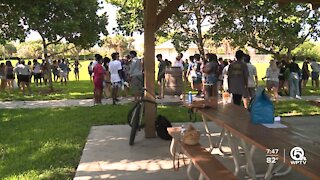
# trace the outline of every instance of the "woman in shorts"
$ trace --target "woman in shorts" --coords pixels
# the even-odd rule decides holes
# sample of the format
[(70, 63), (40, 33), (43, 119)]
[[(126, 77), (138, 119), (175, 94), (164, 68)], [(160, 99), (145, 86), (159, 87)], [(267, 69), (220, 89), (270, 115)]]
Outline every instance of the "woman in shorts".
[(14, 73), (14, 69), (12, 65), (11, 61), (6, 61), (6, 69), (5, 67), (6, 71), (5, 69), (6, 73), (6, 79), (9, 91), (9, 92), (13, 89), (13, 85), (15, 77)]
[(82, 66), (79, 62), (79, 60), (75, 60), (74, 64), (71, 66), (74, 68), (74, 72), (76, 80), (79, 81), (79, 70)]

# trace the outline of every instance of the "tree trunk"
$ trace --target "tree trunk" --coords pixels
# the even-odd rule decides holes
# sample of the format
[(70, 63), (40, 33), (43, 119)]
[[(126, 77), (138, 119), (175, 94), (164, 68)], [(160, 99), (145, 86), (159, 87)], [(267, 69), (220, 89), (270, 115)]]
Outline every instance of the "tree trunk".
[(292, 56), (291, 52), (292, 54), (292, 49), (289, 47), (286, 55), (289, 62), (290, 59), (291, 61)]
[(48, 58), (48, 53), (47, 44), (45, 40), (45, 38), (42, 38), (44, 58), (45, 59), (47, 72), (46, 72), (48, 75), (49, 84), (49, 88), (50, 92), (53, 92), (54, 90), (53, 86), (52, 81), (51, 66), (49, 61)]
[(202, 34), (201, 23), (201, 19), (202, 21), (200, 11), (201, 10), (197, 9), (195, 10), (195, 14), (197, 22), (197, 28), (198, 32), (197, 35), (197, 39), (196, 39), (199, 52), (202, 58), (205, 58), (204, 44), (203, 40), (204, 41)]

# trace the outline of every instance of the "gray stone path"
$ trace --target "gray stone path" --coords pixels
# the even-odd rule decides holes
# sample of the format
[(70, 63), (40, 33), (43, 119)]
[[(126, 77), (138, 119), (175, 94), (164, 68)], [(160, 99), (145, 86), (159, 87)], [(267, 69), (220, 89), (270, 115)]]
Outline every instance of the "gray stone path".
[[(26, 108), (39, 108), (54, 107), (58, 107), (79, 106), (93, 106), (93, 99), (66, 99), (62, 100), (58, 100), (38, 101), (6, 101), (0, 102), (0, 109), (7, 109)], [(158, 104), (174, 103), (181, 102), (178, 96), (165, 96), (165, 98), (163, 99), (157, 99)], [(320, 96), (304, 96), (303, 95), (302, 100), (315, 101), (320, 102)], [(124, 98), (120, 97), (120, 102), (118, 103), (123, 104), (128, 103), (133, 101), (133, 97)], [(297, 99), (292, 99), (286, 96), (279, 98), (280, 101), (291, 100), (295, 100), (300, 101)], [(102, 104), (112, 104), (112, 102), (110, 98), (108, 99), (104, 99), (102, 100)]]
[[(57, 100), (37, 101), (8, 101), (0, 102), (0, 109), (7, 109), (26, 108), (38, 108), (55, 107), (59, 107), (80, 106), (93, 106), (93, 99), (66, 99), (62, 100)], [(163, 99), (159, 99), (156, 101), (160, 104), (180, 102), (180, 101), (179, 97), (169, 96), (167, 96)], [(129, 103), (133, 101), (133, 97), (129, 97), (127, 98), (119, 97), (120, 101), (117, 103), (122, 104)], [(112, 104), (112, 100), (110, 98), (108, 99), (104, 99), (102, 100), (102, 104)]]

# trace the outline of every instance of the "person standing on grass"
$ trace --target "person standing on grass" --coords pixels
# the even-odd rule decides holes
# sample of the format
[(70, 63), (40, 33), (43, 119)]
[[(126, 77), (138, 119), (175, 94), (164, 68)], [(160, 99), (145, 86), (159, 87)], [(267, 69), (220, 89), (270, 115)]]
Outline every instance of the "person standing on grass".
[(279, 95), (278, 96), (279, 80), (280, 70), (277, 65), (275, 61), (273, 60), (270, 61), (270, 65), (267, 69), (266, 74), (266, 79), (267, 79), (266, 83), (268, 91), (271, 91), (272, 89), (274, 96), (275, 100), (278, 101)]
[(15, 78), (14, 69), (12, 65), (11, 61), (6, 61), (6, 69), (5, 67), (6, 79), (7, 83), (9, 92), (11, 92), (12, 91), (14, 87), (13, 86), (14, 80)]
[[(50, 69), (48, 69), (47, 64), (48, 63), (50, 63), (48, 61), (44, 61), (42, 69), (42, 73), (44, 85), (46, 86), (49, 81), (49, 73)], [(50, 68), (50, 65), (49, 66)]]
[(34, 77), (34, 81), (36, 85), (37, 88), (39, 84), (39, 82), (41, 87), (42, 85), (42, 80), (41, 67), (37, 60), (35, 58), (33, 61), (33, 67)]
[(111, 95), (111, 85), (110, 74), (109, 67), (110, 59), (107, 57), (106, 56), (103, 60), (103, 65), (105, 72), (104, 77), (104, 81), (103, 85), (105, 98), (107, 98), (108, 99)]
[[(17, 84), (19, 88), (20, 86), (20, 81), (21, 83), (20, 79), (21, 81), (21, 75), (17, 73)], [(21, 65), (21, 60), (19, 57), (18, 60), (15, 66), (16, 68), (20, 63)]]
[(25, 65), (25, 61), (23, 60), (21, 60), (19, 65), (15, 68), (14, 69), (15, 73), (20, 75), (20, 86), (22, 90), (24, 97), (25, 95), (25, 89), (27, 86), (30, 95), (32, 95), (32, 92), (30, 86), (30, 80), (31, 70), (29, 66)]
[(302, 68), (302, 81), (301, 83), (303, 84), (301, 84), (303, 88), (305, 88), (307, 83), (310, 76), (310, 71), (308, 66), (309, 62), (307, 59), (306, 61), (304, 61)]
[(88, 75), (89, 73), (90, 82), (92, 82), (93, 71), (93, 67), (92, 66), (93, 62), (91, 61), (88, 66)]
[(315, 88), (319, 88), (319, 78), (320, 68), (320, 64), (317, 63), (315, 59), (314, 58), (311, 62), (311, 65), (310, 63), (312, 70), (311, 74), (312, 78), (312, 87)]
[(193, 71), (194, 71), (192, 79), (194, 89), (198, 91), (197, 96), (200, 97), (202, 92), (202, 79), (201, 64), (201, 60), (200, 62), (201, 57), (200, 54), (195, 54), (194, 57)]
[(282, 60), (279, 65), (280, 70), (279, 79), (279, 84), (278, 93), (280, 96), (284, 95), (288, 96), (289, 95), (288, 91), (289, 87), (289, 83), (288, 85), (290, 74), (290, 70), (289, 70), (287, 62), (284, 60)]
[(58, 70), (59, 67), (56, 59), (55, 61), (54, 59), (52, 67), (53, 77), (55, 78), (53, 78), (55, 82), (58, 80), (59, 71)]
[(136, 51), (130, 51), (129, 55), (131, 56), (131, 61), (129, 69), (129, 74), (131, 81), (130, 80), (130, 85), (134, 95), (134, 101), (138, 101), (140, 98), (143, 86), (143, 79), (142, 66), (142, 62), (138, 57), (137, 59), (137, 55)]
[(189, 56), (189, 60), (188, 67), (186, 73), (186, 77), (189, 82), (191, 86), (191, 89), (194, 90), (193, 84), (192, 81), (192, 74), (196, 71), (193, 71), (194, 60), (194, 56)]
[(220, 57), (218, 60), (218, 72), (217, 70), (218, 76), (218, 82), (217, 84), (218, 88), (218, 92), (219, 90), (221, 94), (223, 90), (223, 77), (222, 72), (224, 68), (224, 63), (223, 58)]
[(240, 106), (243, 95), (246, 93), (248, 86), (248, 78), (249, 74), (248, 69), (245, 63), (242, 62), (245, 54), (242, 50), (238, 50), (236, 53), (236, 61), (230, 64), (229, 66), (227, 76), (228, 74), (228, 88), (230, 93), (232, 93), (233, 103)]
[(102, 63), (102, 56), (100, 55), (98, 56), (96, 56), (96, 61), (98, 62), (93, 69), (94, 75), (93, 79), (94, 83), (94, 104), (100, 104), (102, 103), (102, 99), (103, 83), (105, 71), (103, 68)]
[(62, 59), (62, 61), (59, 65), (60, 71), (60, 80), (62, 86), (63, 84), (63, 80), (64, 82), (64, 84), (67, 85), (67, 80), (68, 66), (65, 61), (65, 59)]
[(79, 70), (82, 66), (79, 62), (79, 60), (75, 60), (75, 61), (72, 65), (72, 66), (74, 69), (75, 78), (78, 82), (79, 80)]
[(248, 89), (247, 93), (244, 97), (243, 102), (245, 108), (247, 109), (249, 105), (250, 100), (255, 96), (255, 90), (258, 85), (258, 79), (256, 67), (250, 63), (251, 56), (250, 58), (250, 56), (246, 54), (244, 57), (244, 62), (246, 63), (248, 70), (249, 75), (248, 78)]
[(300, 76), (298, 75), (302, 72), (299, 71), (301, 71), (298, 65), (295, 61), (295, 58), (292, 58), (290, 65), (289, 63), (290, 76), (289, 81), (290, 87), (289, 85), (290, 93), (290, 97), (293, 98), (301, 99), (299, 88), (299, 82)]
[(122, 69), (121, 73), (123, 74), (120, 75), (121, 79), (121, 84), (122, 84), (121, 88), (123, 92), (124, 92), (123, 97), (127, 97), (128, 96), (129, 88), (129, 69), (130, 71), (129, 64), (130, 66), (129, 62), (131, 58), (130, 55), (128, 55), (121, 60)]
[(158, 75), (157, 82), (158, 84), (159, 98), (162, 99), (164, 94), (164, 82), (165, 76), (166, 62), (163, 60), (162, 55), (163, 54), (157, 54), (156, 57), (159, 63), (158, 66)]
[(223, 71), (222, 69), (223, 83), (223, 90), (226, 92), (228, 92), (228, 72), (229, 66), (232, 62), (230, 58), (228, 61), (225, 61)]
[(30, 61), (28, 61), (27, 65), (24, 66), (28, 66), (26, 67), (30, 69), (29, 83), (31, 84), (31, 80), (33, 75), (33, 71), (32, 68), (33, 70), (32, 66), (32, 62)]
[(6, 68), (4, 63), (1, 63), (0, 66), (0, 91), (4, 91), (6, 87), (6, 82), (7, 84), (6, 79), (6, 75), (5, 68)]
[(210, 53), (206, 55), (208, 60), (208, 61), (205, 65), (204, 63), (203, 72), (204, 78), (205, 76), (204, 83), (205, 99), (210, 99), (208, 98), (213, 97), (218, 98), (218, 83), (219, 69), (219, 65), (217, 59), (217, 55), (215, 54)]
[(115, 52), (117, 53), (112, 53), (112, 60), (109, 64), (109, 68), (111, 81), (112, 91), (112, 95), (113, 105), (115, 105), (118, 100), (119, 102), (118, 95), (118, 90), (120, 86), (121, 88), (121, 79), (119, 74), (122, 72), (120, 72), (122, 69), (121, 62), (119, 60), (119, 53)]

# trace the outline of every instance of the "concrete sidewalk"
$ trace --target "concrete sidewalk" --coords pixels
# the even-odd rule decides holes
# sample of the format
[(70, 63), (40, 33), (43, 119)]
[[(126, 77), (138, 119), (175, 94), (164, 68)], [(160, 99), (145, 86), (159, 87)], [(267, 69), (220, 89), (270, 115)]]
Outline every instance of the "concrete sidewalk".
[[(0, 103), (0, 109), (11, 109), (28, 108), (32, 109), (36, 108), (59, 107), (80, 106), (93, 106), (93, 99), (66, 99), (62, 100), (57, 100), (37, 101), (5, 101)], [(171, 96), (167, 96), (163, 99), (157, 99), (157, 103), (161, 105), (161, 104), (174, 103), (178, 103), (182, 101), (178, 98), (180, 97)], [(129, 103), (134, 101), (133, 97), (129, 97), (125, 98), (121, 97), (120, 96), (118, 104), (124, 104)], [(102, 104), (112, 104), (112, 100), (110, 98), (108, 99), (104, 99), (102, 100)]]
[[(80, 106), (93, 106), (93, 99), (66, 99), (62, 100), (58, 100), (36, 101), (5, 101), (0, 103), (0, 109), (10, 109), (29, 108), (31, 109), (36, 108), (59, 107)], [(176, 103), (181, 103), (181, 101), (178, 96), (165, 96), (164, 99), (157, 99), (157, 103), (161, 105), (161, 104)], [(313, 101), (320, 102), (320, 96), (302, 96), (302, 100)], [(133, 97), (126, 97), (128, 98), (119, 97), (120, 101), (118, 103), (120, 104), (124, 104), (129, 103), (133, 101)], [(280, 98), (279, 97), (279, 101), (294, 100), (299, 101), (299, 99), (292, 99), (288, 96), (284, 96)], [(110, 98), (108, 99), (104, 99), (102, 100), (102, 104), (112, 104), (112, 100)], [(194, 97), (194, 99), (200, 99), (198, 98)]]
[[(173, 171), (173, 165), (172, 158), (169, 152), (170, 141), (165, 141), (158, 138), (148, 139), (144, 139), (144, 132), (139, 132), (136, 138), (134, 146), (129, 146), (129, 141), (130, 127), (127, 125), (115, 125), (111, 126), (96, 126), (92, 127), (82, 154), (81, 160), (76, 172), (74, 180), (109, 179), (150, 180), (165, 180), (187, 179), (186, 168), (180, 159), (180, 167), (179, 171)], [(320, 135), (316, 128), (320, 123), (320, 116), (312, 117), (284, 118), (281, 120), (291, 127), (295, 127), (304, 132), (308, 132), (311, 138), (318, 142)], [(255, 167), (258, 173), (262, 173), (266, 171), (267, 167), (265, 161), (265, 152), (260, 151), (256, 151), (254, 158), (255, 160)], [(213, 152), (214, 156), (230, 170), (233, 171), (234, 165), (231, 156), (223, 156), (218, 150)], [(295, 180), (301, 180), (308, 179), (303, 175), (293, 170), (289, 174), (284, 177), (278, 177), (274, 179)], [(213, 134), (213, 140), (216, 142), (221, 129), (212, 123), (208, 123), (210, 129)], [(202, 122), (199, 122), (191, 124), (203, 133), (205, 132)], [(207, 137), (201, 136), (201, 143), (204, 147), (208, 147)], [(240, 172), (239, 179), (248, 179), (244, 171)], [(192, 175), (197, 180), (198, 172), (193, 168)], [(227, 146), (226, 142), (224, 142), (223, 148), (226, 152), (230, 150)], [(178, 122), (172, 126), (182, 126)], [(191, 123), (185, 123), (186, 126)], [(240, 161), (244, 162), (244, 158)]]

